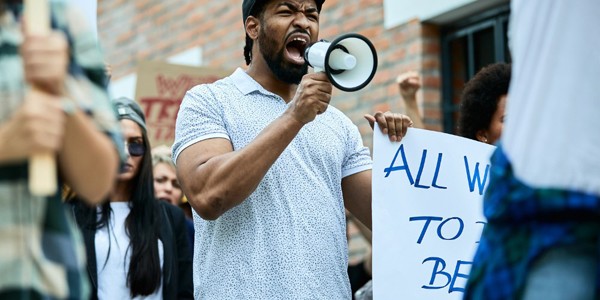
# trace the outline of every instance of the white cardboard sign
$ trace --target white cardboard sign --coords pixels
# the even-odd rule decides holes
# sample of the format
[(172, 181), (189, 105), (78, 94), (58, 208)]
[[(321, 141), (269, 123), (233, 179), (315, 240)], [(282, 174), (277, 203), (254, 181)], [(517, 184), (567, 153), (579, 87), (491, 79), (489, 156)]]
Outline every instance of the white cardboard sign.
[(402, 142), (393, 143), (375, 127), (374, 134), (373, 196), (372, 212), (373, 216), (373, 286), (375, 299), (462, 299), (472, 260), (485, 224), (482, 206), (484, 190), (490, 180), (490, 156), (496, 147), (449, 134), (410, 128)]

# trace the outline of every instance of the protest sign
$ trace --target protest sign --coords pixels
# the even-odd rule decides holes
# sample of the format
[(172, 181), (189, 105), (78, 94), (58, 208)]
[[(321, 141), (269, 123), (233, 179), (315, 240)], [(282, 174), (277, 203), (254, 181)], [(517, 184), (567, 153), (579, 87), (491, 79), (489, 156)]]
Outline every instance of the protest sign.
[(482, 210), (483, 193), (490, 179), (490, 156), (496, 147), (444, 133), (410, 128), (402, 141), (393, 143), (376, 128), (374, 134), (373, 195), (372, 211), (373, 215), (373, 286), (375, 299), (462, 299), (473, 257), (486, 222)]
[(220, 69), (200, 67), (194, 67), (171, 64), (165, 62), (149, 61), (142, 61), (138, 63), (137, 72), (137, 81), (135, 98), (136, 102), (140, 104), (145, 114), (149, 139), (152, 147), (163, 145), (172, 145), (175, 135), (175, 123), (181, 102), (187, 91), (197, 85), (201, 84), (212, 83), (222, 78), (230, 75), (232, 71)]

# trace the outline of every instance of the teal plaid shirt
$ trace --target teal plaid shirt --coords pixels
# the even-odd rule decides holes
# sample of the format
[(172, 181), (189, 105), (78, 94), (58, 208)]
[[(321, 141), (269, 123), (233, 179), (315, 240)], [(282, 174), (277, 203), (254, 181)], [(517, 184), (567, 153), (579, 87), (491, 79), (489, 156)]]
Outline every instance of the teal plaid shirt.
[[(514, 175), (511, 164), (499, 146), (492, 158), (491, 180), (484, 199), (484, 214), (488, 221), (483, 233), (473, 264), (467, 285), (464, 299), (469, 300), (522, 299), (529, 270), (532, 264), (546, 251), (557, 247), (575, 245), (598, 245), (600, 234), (600, 197), (577, 192), (552, 189), (534, 189), (519, 181)], [(596, 300), (600, 297), (599, 289), (600, 284), (596, 283)], [(596, 267), (600, 270), (600, 265)]]
[[(72, 219), (72, 214), (62, 203), (60, 194), (49, 197), (35, 197), (29, 193), (27, 183), (27, 163), (0, 166), (0, 299), (87, 299), (89, 295), (89, 286), (85, 269), (85, 250), (79, 233)], [(70, 75), (66, 82), (67, 90), (80, 108), (87, 113), (100, 130), (112, 138), (118, 150), (122, 152), (123, 147), (115, 112), (108, 99), (105, 87), (106, 80), (103, 61), (92, 31), (83, 25), (88, 21), (67, 5), (58, 3), (51, 6), (53, 28), (63, 31), (66, 35), (71, 49), (69, 71)], [(25, 93), (28, 87), (25, 83), (21, 58), (18, 53), (18, 48), (23, 39), (17, 17), (21, 9), (21, 5), (8, 5), (3, 11), (0, 3), (0, 124), (4, 123), (21, 104)]]

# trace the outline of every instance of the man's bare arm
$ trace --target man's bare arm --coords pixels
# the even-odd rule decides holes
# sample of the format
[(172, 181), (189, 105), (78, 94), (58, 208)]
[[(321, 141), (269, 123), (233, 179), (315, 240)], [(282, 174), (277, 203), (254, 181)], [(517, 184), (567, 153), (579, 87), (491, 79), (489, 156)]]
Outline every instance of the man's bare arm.
[(119, 160), (118, 152), (113, 143), (105, 134), (99, 131), (88, 116), (82, 110), (77, 110), (73, 115), (67, 118), (63, 146), (58, 154), (60, 169), (67, 182), (80, 197), (90, 205), (96, 205), (106, 198), (112, 188), (116, 176), (118, 172)]
[(371, 192), (371, 182), (372, 170), (367, 170), (346, 177), (342, 179), (342, 189), (345, 207), (357, 219), (370, 230), (372, 229), (371, 201), (372, 197)]
[(284, 114), (275, 120), (258, 135), (255, 140), (242, 149), (234, 151), (230, 142), (225, 139), (211, 139), (199, 142), (187, 148), (178, 155), (177, 162), (178, 178), (191, 205), (203, 219), (214, 220), (230, 209), (242, 203), (257, 187), (267, 172), (277, 159), (306, 123), (313, 121), (317, 114), (325, 112), (330, 101), (332, 88), (324, 72), (305, 75), (292, 102)]
[(177, 160), (177, 171), (180, 182), (191, 205), (203, 219), (214, 220), (230, 209), (242, 203), (256, 188), (269, 169), (297, 134), (303, 125), (288, 115), (283, 115), (272, 123), (260, 133), (254, 141), (244, 148), (238, 151), (234, 151), (230, 141), (223, 139), (209, 139), (195, 144), (185, 149), (179, 156)]
[(409, 118), (414, 122), (414, 127), (419, 128), (425, 128), (423, 122), (422, 118), (416, 98), (416, 94), (421, 86), (420, 82), (420, 78), (417, 72), (407, 72), (398, 76), (397, 83), (399, 84), (400, 92), (406, 106), (406, 113)]
[[(345, 206), (360, 222), (370, 230), (372, 225), (371, 207), (372, 195), (372, 170), (367, 170), (346, 177), (342, 179), (342, 188)], [(377, 112), (373, 115), (365, 114), (365, 118), (373, 129), (375, 123), (377, 123), (382, 133), (388, 135), (391, 142), (400, 142), (407, 132), (408, 127), (412, 127), (413, 123), (410, 118), (402, 114), (392, 113), (388, 111), (387, 113)]]

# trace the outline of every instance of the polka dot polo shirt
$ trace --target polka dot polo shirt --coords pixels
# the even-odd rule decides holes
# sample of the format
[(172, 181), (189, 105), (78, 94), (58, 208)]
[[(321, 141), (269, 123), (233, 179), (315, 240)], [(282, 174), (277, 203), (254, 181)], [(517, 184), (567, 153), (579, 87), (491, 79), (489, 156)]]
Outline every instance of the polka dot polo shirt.
[[(368, 148), (364, 147), (358, 128), (340, 111), (330, 105), (326, 112), (304, 126), (266, 174), (255, 191), (241, 204), (233, 208), (214, 221), (205, 221), (194, 213), (195, 232), (194, 271), (195, 299), (351, 299), (351, 293), (347, 273), (347, 251), (344, 208), (341, 185), (342, 178), (370, 169), (372, 164)], [(173, 151), (174, 162), (184, 149), (200, 141), (212, 138), (229, 139), (236, 151), (251, 143), (262, 130), (284, 113), (288, 105), (282, 98), (266, 90), (241, 69), (237, 69), (231, 76), (211, 84), (197, 86), (188, 91), (182, 102), (176, 124), (176, 135)]]

